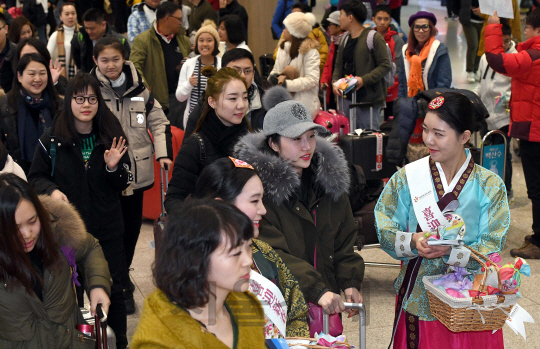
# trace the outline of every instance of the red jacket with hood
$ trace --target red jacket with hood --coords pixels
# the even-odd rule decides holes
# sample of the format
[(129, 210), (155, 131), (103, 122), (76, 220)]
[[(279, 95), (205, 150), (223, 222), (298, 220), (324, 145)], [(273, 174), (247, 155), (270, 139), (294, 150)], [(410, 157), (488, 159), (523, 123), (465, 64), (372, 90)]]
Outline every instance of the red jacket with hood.
[(501, 24), (490, 24), (485, 29), (485, 42), (486, 58), (490, 67), (495, 71), (508, 76), (512, 78), (511, 87), (510, 116), (510, 136), (524, 140), (535, 142), (540, 142), (540, 36), (536, 36), (522, 43), (518, 44), (517, 49), (518, 53), (505, 53), (503, 47)]

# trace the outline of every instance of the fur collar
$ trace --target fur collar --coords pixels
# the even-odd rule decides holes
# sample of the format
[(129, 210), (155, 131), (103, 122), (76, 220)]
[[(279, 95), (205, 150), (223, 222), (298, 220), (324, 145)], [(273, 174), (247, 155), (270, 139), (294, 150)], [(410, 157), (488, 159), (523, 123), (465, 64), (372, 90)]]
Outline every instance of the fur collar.
[[(262, 132), (248, 134), (241, 138), (235, 147), (234, 152), (236, 157), (249, 163), (256, 169), (263, 183), (265, 191), (265, 196), (278, 205), (291, 198), (301, 183), (298, 174), (289, 162), (267, 151), (264, 144), (266, 138)], [(325, 194), (330, 195), (334, 200), (338, 200), (341, 195), (348, 192), (350, 184), (350, 178), (348, 165), (342, 150), (325, 139), (317, 136), (317, 144), (312, 164), (316, 183), (324, 190)]]
[[(320, 47), (320, 46), (319, 42), (309, 37), (307, 37), (302, 43), (300, 46), (299, 50), (299, 54), (306, 55), (309, 50), (313, 49), (317, 49), (317, 51)], [(286, 42), (284, 47), (288, 53), (290, 50), (291, 43), (290, 42)], [(278, 42), (278, 46), (279, 48), (281, 44), (284, 40), (283, 38)]]
[(46, 210), (48, 210), (51, 215), (53, 233), (59, 246), (68, 246), (77, 249), (86, 239), (87, 233), (85, 225), (79, 214), (74, 206), (66, 202), (60, 200), (56, 200), (47, 195), (40, 195), (39, 198)]

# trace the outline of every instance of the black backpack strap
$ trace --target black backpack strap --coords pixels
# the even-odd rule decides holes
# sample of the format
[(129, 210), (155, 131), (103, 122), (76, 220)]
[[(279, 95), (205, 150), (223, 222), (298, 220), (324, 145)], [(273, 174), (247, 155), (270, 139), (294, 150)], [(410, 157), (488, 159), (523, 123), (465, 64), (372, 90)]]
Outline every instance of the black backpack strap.
[(147, 116), (153, 108), (154, 106), (154, 101), (155, 101), (154, 97), (150, 92), (148, 100), (145, 105), (145, 109)]
[(200, 158), (199, 160), (202, 165), (204, 165), (206, 161), (206, 149), (204, 141), (202, 137), (199, 133), (196, 132), (192, 134), (198, 139), (198, 140), (200, 148)]

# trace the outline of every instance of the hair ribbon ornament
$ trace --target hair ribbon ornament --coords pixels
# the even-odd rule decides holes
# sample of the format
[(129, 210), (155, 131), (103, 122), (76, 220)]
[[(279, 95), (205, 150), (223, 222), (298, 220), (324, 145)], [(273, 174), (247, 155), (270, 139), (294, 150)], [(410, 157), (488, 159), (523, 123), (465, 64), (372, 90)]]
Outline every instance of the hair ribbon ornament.
[(443, 105), (445, 100), (444, 97), (440, 96), (438, 97), (437, 97), (430, 102), (428, 106), (429, 109), (434, 110), (439, 108)]
[(234, 158), (229, 156), (229, 160), (230, 158), (233, 163), (234, 163), (235, 167), (240, 168), (245, 168), (249, 169), (254, 170), (254, 169), (251, 165), (246, 162), (239, 159)]

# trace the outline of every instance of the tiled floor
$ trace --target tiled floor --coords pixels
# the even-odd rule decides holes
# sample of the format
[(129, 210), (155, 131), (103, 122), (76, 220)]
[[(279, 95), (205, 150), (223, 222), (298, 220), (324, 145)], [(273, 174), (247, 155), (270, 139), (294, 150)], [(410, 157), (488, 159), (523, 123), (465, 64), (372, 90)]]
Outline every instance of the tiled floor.
[[(367, 349), (387, 348), (391, 336), (393, 320), (395, 296), (392, 285), (398, 270), (367, 267), (363, 293), (368, 315), (367, 328)], [(452, 64), (454, 87), (469, 88), (475, 87), (466, 82), (464, 63), (466, 47), (460, 24), (456, 21), (447, 22), (444, 18), (446, 10), (440, 6), (438, 1), (411, 0), (409, 6), (403, 7), (402, 14), (404, 30), (408, 30), (406, 20), (412, 14), (421, 9), (434, 12), (438, 19), (439, 39), (447, 44), (449, 48)], [(151, 222), (145, 222), (136, 250), (131, 276), (137, 287), (135, 298), (138, 308), (136, 313), (128, 317), (128, 338), (132, 337), (141, 313), (144, 297), (150, 294), (155, 288), (152, 280), (151, 267), (155, 250), (150, 248), (150, 243), (153, 239)], [(519, 157), (514, 157), (514, 171), (513, 182), (515, 201), (510, 207), (512, 219), (506, 247), (502, 254), (504, 261), (512, 261), (509, 250), (520, 246), (525, 235), (531, 232), (531, 205), (527, 197), (521, 164)], [(532, 277), (523, 279), (522, 291), (523, 297), (519, 303), (531, 314), (536, 321), (540, 321), (540, 298), (536, 298), (540, 281), (540, 261), (531, 260)], [(515, 335), (506, 325), (504, 329), (505, 345), (506, 349), (536, 349), (540, 347), (540, 330), (537, 324), (526, 324), (527, 340)], [(367, 250), (360, 253), (366, 261), (391, 262), (393, 260), (380, 250)], [(345, 332), (352, 344), (358, 344), (358, 321), (344, 319)], [(318, 19), (322, 17), (322, 8), (328, 1), (319, 0), (315, 13)], [(436, 344), (432, 348), (438, 348)]]

